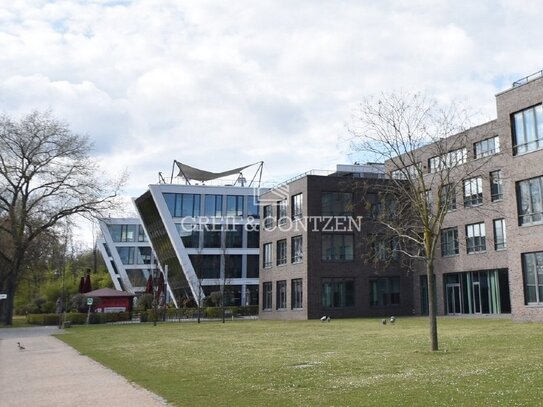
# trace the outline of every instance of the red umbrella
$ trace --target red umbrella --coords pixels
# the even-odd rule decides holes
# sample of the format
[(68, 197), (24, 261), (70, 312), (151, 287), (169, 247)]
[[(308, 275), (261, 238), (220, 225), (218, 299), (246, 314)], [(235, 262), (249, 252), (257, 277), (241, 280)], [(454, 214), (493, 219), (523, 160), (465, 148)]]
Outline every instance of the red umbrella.
[(90, 274), (87, 274), (85, 278), (83, 290), (83, 293), (87, 293), (91, 291), (92, 291), (91, 281), (90, 276)]
[(152, 274), (150, 274), (148, 278), (146, 286), (145, 293), (152, 294), (153, 292), (153, 287)]
[(83, 277), (81, 277), (79, 285), (79, 290), (78, 290), (80, 294), (84, 293), (84, 288), (85, 278)]

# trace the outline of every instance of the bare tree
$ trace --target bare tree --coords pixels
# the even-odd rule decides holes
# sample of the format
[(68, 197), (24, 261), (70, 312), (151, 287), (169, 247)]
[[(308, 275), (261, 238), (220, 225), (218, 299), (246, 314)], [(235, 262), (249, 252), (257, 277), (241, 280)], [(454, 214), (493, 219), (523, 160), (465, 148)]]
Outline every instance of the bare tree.
[(0, 116), (0, 265), (0, 289), (9, 296), (3, 305), (3, 321), (7, 324), (12, 324), (13, 301), (16, 288), (24, 270), (29, 250), (38, 237), (48, 231), (58, 229), (60, 225), (69, 221), (74, 215), (95, 216), (111, 208), (113, 199), (118, 193), (125, 179), (124, 174), (114, 181), (109, 179), (99, 171), (98, 163), (89, 156), (92, 147), (88, 137), (72, 133), (67, 124), (56, 119), (48, 112), (35, 111), (17, 120), (5, 115)]
[(471, 119), (466, 109), (454, 102), (444, 108), (435, 101), (420, 94), (396, 94), (392, 93), (364, 100), (350, 130), (352, 137), (352, 150), (374, 160), (385, 163), (387, 178), (383, 183), (377, 185), (379, 192), (378, 201), (372, 203), (380, 208), (374, 219), (386, 233), (386, 239), (393, 239), (392, 249), (398, 251), (409, 260), (412, 267), (424, 267), (427, 277), (431, 351), (438, 351), (437, 306), (435, 285), (434, 262), (443, 223), (447, 214), (456, 201), (456, 194), (463, 189), (463, 182), (486, 164), (488, 158), (480, 160), (468, 160), (467, 143), (470, 134), (477, 132), (477, 128), (466, 131)]

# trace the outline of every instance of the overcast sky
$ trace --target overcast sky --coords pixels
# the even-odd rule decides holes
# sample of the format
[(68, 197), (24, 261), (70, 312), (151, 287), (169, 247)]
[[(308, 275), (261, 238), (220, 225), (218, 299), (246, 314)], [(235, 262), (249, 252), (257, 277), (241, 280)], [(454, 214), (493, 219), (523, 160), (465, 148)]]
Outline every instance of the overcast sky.
[(174, 159), (214, 172), (264, 160), (264, 180), (277, 181), (311, 169), (333, 169), (336, 163), (349, 163), (358, 159), (348, 152), (346, 127), (357, 104), (366, 96), (389, 90), (419, 90), (444, 101), (459, 99), (478, 111), (482, 122), (495, 117), (494, 94), (511, 86), (512, 81), (542, 69), (543, 6), (539, 0), (470, 0), (350, 1), (314, 0), (184, 1), (176, 0), (130, 1), (82, 1), (5, 0), (0, 7), (0, 111), (17, 116), (35, 109), (52, 109), (56, 116), (69, 122), (74, 131), (88, 134), (95, 142), (95, 153), (113, 174), (127, 169), (131, 176), (125, 192), (133, 197), (144, 192), (147, 185), (157, 182), (159, 171), (169, 174)]

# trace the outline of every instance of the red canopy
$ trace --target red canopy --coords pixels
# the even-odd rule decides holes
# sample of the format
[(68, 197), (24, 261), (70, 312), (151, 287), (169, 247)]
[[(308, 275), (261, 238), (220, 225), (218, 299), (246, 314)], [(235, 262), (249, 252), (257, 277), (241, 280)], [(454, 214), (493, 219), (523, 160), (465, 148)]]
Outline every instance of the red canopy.
[(91, 291), (92, 291), (91, 281), (90, 276), (90, 274), (87, 274), (84, 281), (83, 292), (83, 293), (87, 293)]

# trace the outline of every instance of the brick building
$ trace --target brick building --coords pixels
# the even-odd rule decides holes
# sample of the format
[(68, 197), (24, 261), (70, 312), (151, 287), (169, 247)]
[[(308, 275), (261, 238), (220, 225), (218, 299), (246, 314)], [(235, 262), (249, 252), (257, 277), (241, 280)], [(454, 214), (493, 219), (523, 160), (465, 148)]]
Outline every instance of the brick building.
[(364, 206), (361, 194), (371, 193), (371, 184), (385, 178), (383, 165), (358, 165), (348, 166), (338, 165), (336, 172), (326, 175), (310, 172), (278, 186), (261, 196), (260, 275), (260, 318), (265, 319), (315, 319), (323, 316), (342, 317), (403, 315), (412, 313), (413, 303), (412, 277), (395, 260), (385, 269), (367, 261), (368, 251), (375, 249), (368, 244), (367, 237), (375, 232), (373, 223), (364, 221), (370, 210)]

